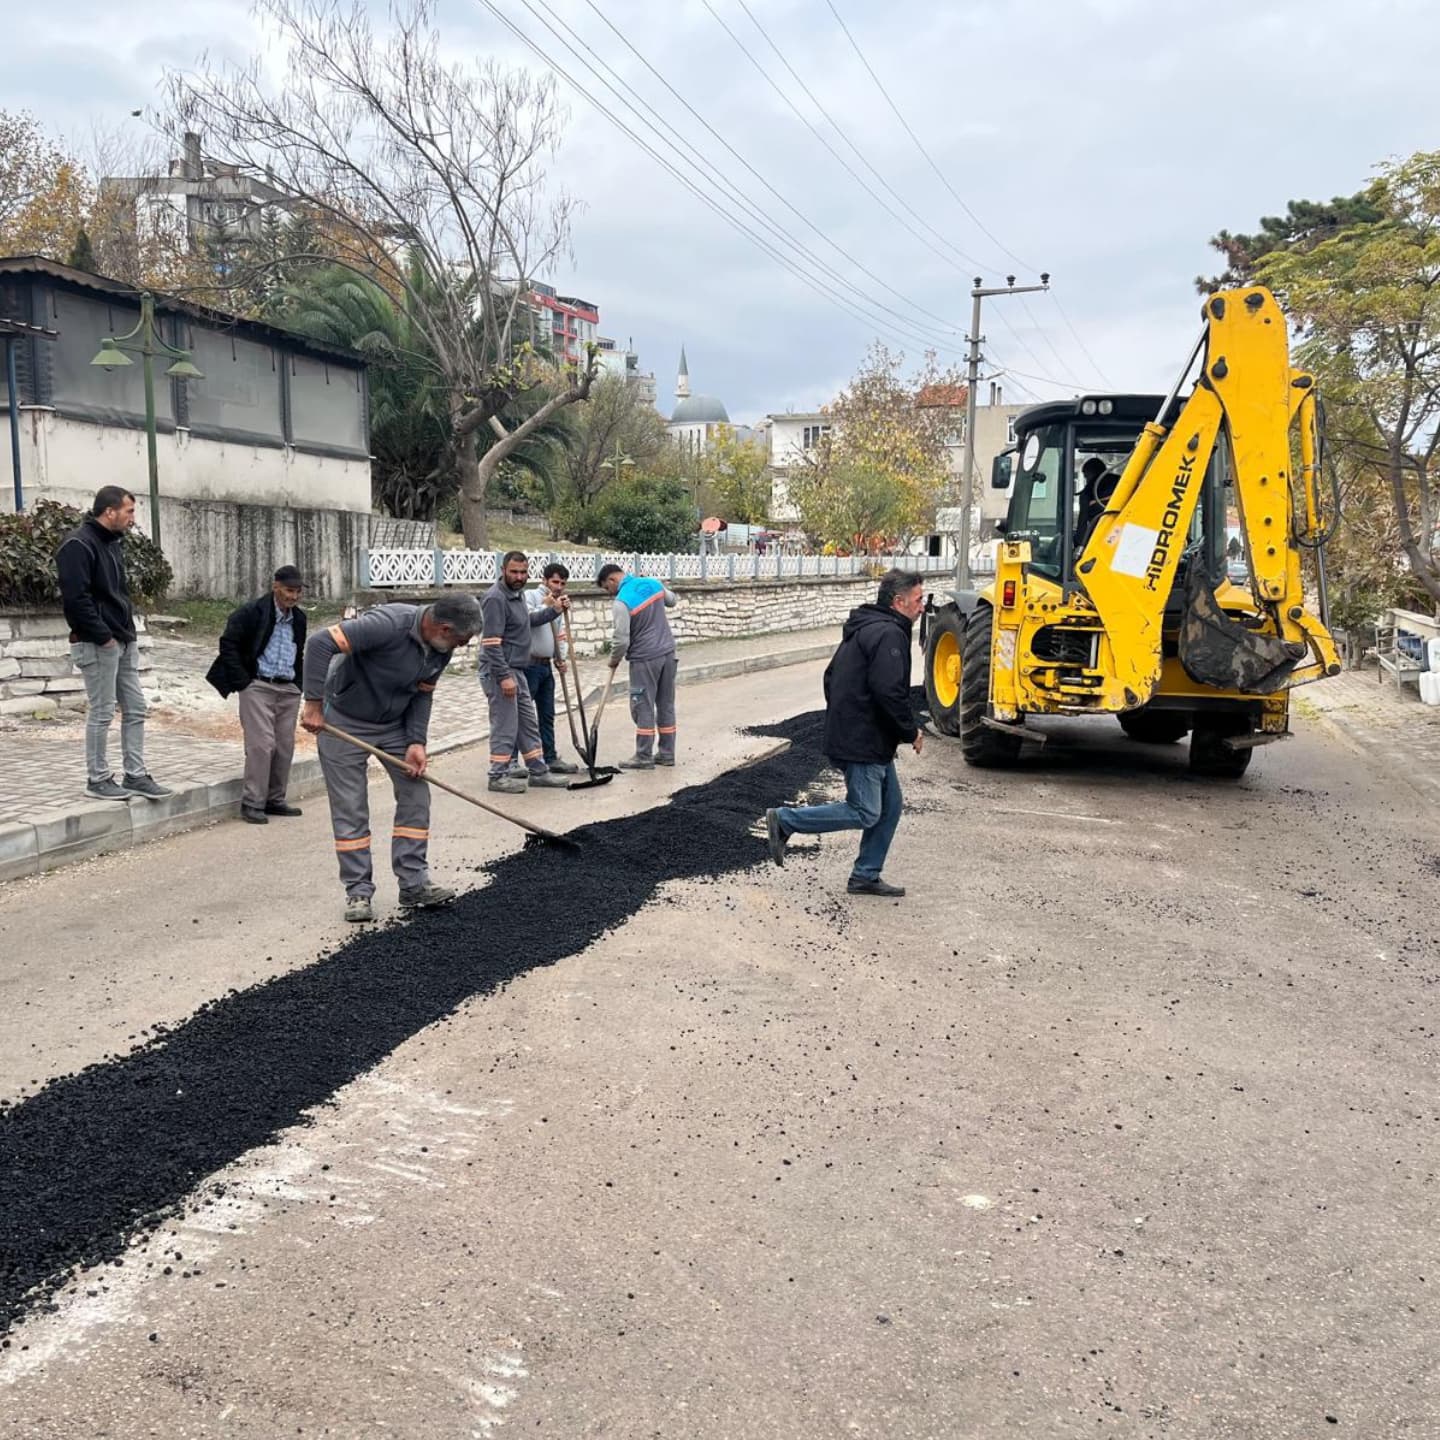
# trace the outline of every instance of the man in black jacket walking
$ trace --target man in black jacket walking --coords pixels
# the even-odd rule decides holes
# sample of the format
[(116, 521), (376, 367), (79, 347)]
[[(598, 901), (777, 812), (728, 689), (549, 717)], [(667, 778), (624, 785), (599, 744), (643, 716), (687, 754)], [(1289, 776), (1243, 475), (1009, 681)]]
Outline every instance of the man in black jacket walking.
[(296, 566), (284, 565), (275, 572), (270, 592), (234, 610), (219, 641), (219, 654), (206, 677), (223, 697), (238, 691), (239, 714), (245, 745), (244, 785), (241, 802), (242, 819), (254, 824), (267, 824), (269, 816), (296, 817), (303, 812), (285, 801), (293, 757), (297, 717), (301, 700), (307, 620), (299, 605), (303, 592), (303, 577)]
[[(139, 677), (136, 628), (124, 570), (121, 541), (136, 519), (134, 495), (118, 486), (103, 486), (97, 493), (90, 516), (59, 546), (57, 565), (65, 618), (70, 625), (70, 653), (86, 684), (87, 795), (96, 799), (127, 801), (135, 796), (158, 800), (173, 793), (148, 775), (143, 754), (146, 705)], [(124, 775), (118, 784), (107, 760), (108, 731), (118, 704), (122, 713), (121, 736)]]
[(910, 701), (911, 632), (925, 602), (921, 575), (892, 569), (881, 580), (876, 603), (854, 609), (845, 625), (842, 642), (825, 673), (826, 721), (823, 751), (845, 773), (846, 800), (820, 806), (769, 808), (765, 814), (770, 855), (781, 866), (789, 836), (859, 828), (863, 832), (859, 852), (847, 886), (849, 893), (899, 898), (906, 892), (880, 877), (902, 810), (902, 796), (894, 759), (899, 744), (910, 744), (920, 755), (924, 738), (915, 721)]

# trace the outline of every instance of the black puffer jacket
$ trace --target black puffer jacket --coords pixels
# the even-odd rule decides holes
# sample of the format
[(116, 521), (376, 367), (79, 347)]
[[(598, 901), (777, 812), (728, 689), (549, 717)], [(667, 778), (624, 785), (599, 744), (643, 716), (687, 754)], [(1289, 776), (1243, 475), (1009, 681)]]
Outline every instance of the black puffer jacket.
[(123, 646), (137, 638), (123, 562), (121, 533), (109, 530), (91, 515), (62, 543), (56, 556), (65, 617), (71, 627), (71, 639), (104, 645), (113, 639)]
[(911, 642), (912, 623), (893, 609), (869, 603), (854, 610), (845, 625), (842, 642), (824, 675), (827, 709), (823, 751), (835, 764), (889, 764), (900, 744), (913, 743), (919, 733), (910, 702)]

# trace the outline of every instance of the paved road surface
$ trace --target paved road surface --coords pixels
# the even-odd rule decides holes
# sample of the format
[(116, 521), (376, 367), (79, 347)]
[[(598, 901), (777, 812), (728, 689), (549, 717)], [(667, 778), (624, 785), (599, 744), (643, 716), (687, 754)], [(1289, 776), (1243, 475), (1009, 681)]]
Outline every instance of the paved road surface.
[[(1318, 727), (1263, 753), (1238, 787), (1192, 783), (1180, 747), (1146, 750), (1103, 723), (1054, 729), (1052, 753), (1016, 775), (968, 771), (949, 743), (902, 761), (910, 804), (890, 870), (912, 893), (900, 906), (844, 896), (850, 842), (836, 839), (716, 884), (680, 883), (585, 953), (532, 972), (412, 1038), (312, 1118), (220, 1175), (226, 1193), (86, 1277), (0, 1351), (0, 1436), (553, 1436), (778, 1437), (1421, 1437), (1440, 1434), (1437, 1364), (1435, 926), (1440, 834), (1434, 815)], [(0, 889), (0, 1096), (14, 1098), (181, 1020), (206, 1000), (305, 963), (341, 938), (322, 803), (290, 828), (217, 827)], [(814, 704), (819, 666), (686, 692), (692, 778), (710, 778), (756, 747), (734, 725), (789, 716)], [(491, 820), (438, 797), (440, 878), (464, 876), (511, 844)], [(667, 780), (647, 776), (592, 793), (525, 800), (545, 821), (639, 809)]]

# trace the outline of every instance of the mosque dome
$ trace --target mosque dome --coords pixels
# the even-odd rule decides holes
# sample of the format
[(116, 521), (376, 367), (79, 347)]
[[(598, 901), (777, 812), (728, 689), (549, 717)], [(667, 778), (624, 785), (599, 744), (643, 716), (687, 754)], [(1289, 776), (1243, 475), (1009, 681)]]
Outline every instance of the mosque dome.
[(724, 405), (718, 398), (701, 394), (685, 396), (679, 400), (671, 417), (670, 424), (701, 424), (716, 423), (729, 424), (729, 415)]

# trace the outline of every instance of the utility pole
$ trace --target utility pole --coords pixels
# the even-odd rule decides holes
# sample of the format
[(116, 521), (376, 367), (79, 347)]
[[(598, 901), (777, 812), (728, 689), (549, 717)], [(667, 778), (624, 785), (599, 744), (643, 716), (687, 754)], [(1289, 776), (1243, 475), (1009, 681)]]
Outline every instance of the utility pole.
[(983, 286), (982, 277), (975, 277), (972, 292), (972, 320), (968, 343), (965, 460), (961, 499), (961, 515), (956, 574), (956, 589), (967, 589), (970, 585), (971, 508), (976, 489), (977, 473), (975, 443), (977, 396), (981, 355), (980, 348), (984, 337), (980, 333), (982, 302), (987, 297), (1027, 294), (1049, 290), (1050, 274), (1041, 273), (1039, 285), (1016, 286), (1014, 275), (1006, 276), (1007, 286), (988, 288)]

